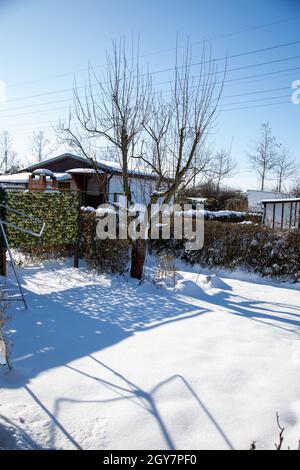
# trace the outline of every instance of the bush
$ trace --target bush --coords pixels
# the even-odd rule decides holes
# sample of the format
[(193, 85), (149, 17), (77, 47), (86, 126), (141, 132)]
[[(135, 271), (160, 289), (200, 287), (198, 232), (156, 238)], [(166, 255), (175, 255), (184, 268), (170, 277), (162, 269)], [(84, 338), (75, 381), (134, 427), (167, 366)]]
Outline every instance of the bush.
[(205, 229), (204, 246), (201, 250), (186, 252), (184, 248), (184, 241), (179, 240), (165, 241), (167, 240), (151, 241), (151, 247), (158, 252), (167, 249), (172, 249), (175, 255), (192, 264), (196, 263), (209, 267), (222, 267), (233, 270), (239, 267), (270, 277), (280, 277), (295, 281), (300, 280), (300, 230), (290, 231), (278, 231), (256, 225), (224, 223), (216, 221), (205, 221)]
[(93, 268), (101, 272), (122, 273), (126, 270), (128, 262), (129, 240), (99, 240), (96, 236), (96, 231), (97, 221), (95, 212), (81, 212), (81, 229), (80, 252), (81, 257)]

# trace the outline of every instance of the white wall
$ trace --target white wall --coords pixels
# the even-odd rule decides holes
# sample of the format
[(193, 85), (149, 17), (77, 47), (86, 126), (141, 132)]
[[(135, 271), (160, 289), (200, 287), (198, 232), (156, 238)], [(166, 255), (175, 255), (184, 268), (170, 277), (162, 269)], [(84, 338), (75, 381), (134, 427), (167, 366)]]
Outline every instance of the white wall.
[(269, 191), (252, 190), (248, 190), (247, 192), (248, 202), (248, 207), (249, 211), (254, 212), (262, 212), (263, 208), (259, 205), (259, 202), (265, 199), (279, 199), (288, 198), (291, 196), (287, 194)]
[[(275, 219), (274, 216), (274, 202), (266, 203), (265, 217), (264, 224), (269, 227), (280, 228), (288, 229), (294, 227), (299, 228), (300, 216), (300, 201), (291, 203), (292, 202), (280, 203), (275, 203)], [(283, 227), (282, 224), (282, 208), (283, 210)]]
[[(136, 177), (130, 177), (130, 185), (132, 193), (132, 196), (135, 201), (139, 203), (146, 204), (149, 202), (151, 193), (155, 190), (155, 182), (151, 179), (142, 178)], [(110, 179), (109, 188), (109, 202), (114, 202), (114, 194), (123, 194), (123, 190), (122, 175), (115, 175)]]

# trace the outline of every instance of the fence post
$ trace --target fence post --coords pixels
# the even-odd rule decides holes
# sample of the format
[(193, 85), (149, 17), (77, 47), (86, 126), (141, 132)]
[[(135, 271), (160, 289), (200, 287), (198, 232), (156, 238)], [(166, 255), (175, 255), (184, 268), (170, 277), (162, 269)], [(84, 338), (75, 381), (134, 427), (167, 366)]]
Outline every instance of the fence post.
[(80, 200), (78, 201), (80, 202), (79, 206), (78, 215), (78, 220), (77, 235), (74, 246), (74, 262), (73, 266), (78, 269), (79, 267), (79, 249), (81, 233), (81, 213), (82, 199), (82, 195), (80, 192), (79, 196)]
[[(0, 250), (0, 276), (6, 277), (7, 273), (6, 266), (6, 249), (1, 239)], [(2, 236), (1, 237), (2, 239)]]
[[(4, 239), (2, 231), (2, 229), (0, 229), (0, 276), (6, 277), (7, 273), (6, 264), (6, 248)], [(5, 193), (3, 189), (1, 187), (0, 192), (0, 202), (1, 204), (5, 204)], [(2, 207), (0, 207), (0, 217), (3, 221), (5, 218), (5, 209), (2, 205)]]

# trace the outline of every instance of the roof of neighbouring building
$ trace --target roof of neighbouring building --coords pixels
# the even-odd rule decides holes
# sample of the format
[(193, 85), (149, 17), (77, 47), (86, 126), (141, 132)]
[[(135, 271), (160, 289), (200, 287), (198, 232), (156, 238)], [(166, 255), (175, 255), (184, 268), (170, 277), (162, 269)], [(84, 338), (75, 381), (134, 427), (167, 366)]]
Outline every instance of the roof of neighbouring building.
[[(69, 153), (64, 153), (64, 154), (42, 161), (42, 162), (31, 165), (24, 170), (31, 172), (37, 170), (41, 165), (46, 166), (45, 165), (59, 162), (60, 160), (69, 159), (74, 160), (74, 170), (79, 169), (80, 165), (77, 164), (80, 163), (92, 166), (87, 158), (76, 155)], [(122, 168), (121, 164), (115, 161), (102, 160), (98, 160), (96, 163), (100, 171), (122, 174)], [(133, 175), (155, 179), (158, 177), (150, 170), (140, 166), (134, 160), (129, 163), (129, 173)]]
[(282, 199), (277, 198), (273, 199), (268, 199), (262, 200), (261, 199), (260, 204), (275, 203), (287, 203), (296, 202), (300, 202), (300, 198), (294, 197), (296, 198), (280, 198)]
[[(30, 172), (26, 172), (24, 173), (8, 174), (0, 176), (0, 185), (3, 184), (28, 184), (29, 180), (29, 177), (33, 174)], [(71, 175), (67, 173), (52, 173), (53, 176), (59, 181), (67, 181), (72, 179)], [(51, 178), (50, 174), (46, 174), (48, 175), (45, 175), (47, 179)]]

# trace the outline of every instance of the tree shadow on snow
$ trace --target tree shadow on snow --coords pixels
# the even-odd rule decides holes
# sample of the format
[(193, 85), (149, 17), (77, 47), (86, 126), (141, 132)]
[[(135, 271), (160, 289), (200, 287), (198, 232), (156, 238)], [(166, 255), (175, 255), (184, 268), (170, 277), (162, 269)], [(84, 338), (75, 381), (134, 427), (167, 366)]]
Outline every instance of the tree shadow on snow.
[[(65, 365), (68, 369), (81, 375), (86, 379), (90, 379), (97, 382), (101, 386), (106, 388), (112, 393), (111, 397), (100, 400), (79, 400), (63, 397), (56, 400), (53, 415), (59, 416), (61, 408), (67, 404), (82, 404), (103, 405), (128, 400), (133, 404), (141, 408), (152, 417), (155, 421), (165, 443), (166, 448), (176, 451), (176, 444), (173, 439), (170, 432), (159, 411), (159, 408), (156, 402), (155, 394), (170, 383), (177, 382), (191, 395), (203, 416), (210, 421), (212, 427), (219, 436), (227, 448), (233, 450), (234, 448), (232, 443), (224, 431), (211, 412), (200, 398), (188, 381), (182, 375), (174, 375), (160, 382), (148, 391), (140, 387), (128, 379), (122, 374), (93, 356), (89, 355), (90, 359), (96, 363), (95, 375), (90, 374), (75, 367), (70, 365)], [(101, 372), (109, 372), (112, 376), (111, 381), (100, 377)], [(52, 448), (55, 448), (55, 431), (53, 428), (52, 437)], [(79, 448), (78, 444), (74, 445)]]
[(158, 327), (167, 323), (179, 321), (197, 316), (207, 312), (206, 308), (200, 308), (186, 301), (175, 298), (173, 293), (160, 289), (152, 288), (147, 290), (135, 285), (130, 285), (119, 283), (118, 286), (104, 286), (97, 284), (68, 289), (63, 291), (45, 295), (39, 295), (31, 292), (27, 297), (29, 301), (30, 309), (26, 312), (20, 308), (13, 314), (19, 318), (10, 325), (14, 330), (10, 332), (9, 338), (12, 343), (12, 359), (15, 370), (6, 376), (0, 376), (0, 385), (9, 388), (15, 388), (23, 386), (40, 373), (49, 369), (60, 366), (111, 346), (129, 337), (135, 333)]
[[(10, 338), (13, 344), (13, 362), (15, 369), (10, 375), (0, 377), (0, 385), (7, 388), (16, 388), (23, 387), (40, 408), (50, 417), (53, 428), (51, 448), (55, 448), (56, 429), (60, 430), (76, 449), (81, 447), (59, 421), (60, 408), (65, 403), (95, 403), (102, 404), (124, 400), (129, 400), (135, 405), (141, 407), (154, 418), (168, 449), (175, 449), (176, 445), (165, 422), (162, 418), (155, 400), (155, 393), (170, 382), (179, 381), (192, 396), (200, 410), (209, 420), (227, 447), (232, 449), (233, 445), (213, 415), (184, 377), (175, 375), (159, 383), (150, 390), (144, 390), (119, 373), (95, 358), (93, 354), (120, 342), (136, 333), (159, 327), (168, 323), (181, 321), (214, 311), (216, 307), (222, 307), (230, 314), (239, 315), (272, 326), (296, 333), (300, 333), (300, 316), (297, 308), (278, 303), (269, 304), (263, 301), (249, 299), (236, 295), (224, 282), (214, 286), (215, 290), (210, 293), (193, 281), (188, 281), (184, 289), (176, 293), (148, 286), (140, 287), (136, 284), (117, 281), (114, 287), (114, 279), (111, 284), (104, 285), (96, 284), (71, 288), (50, 294), (42, 295), (26, 292), (31, 309), (27, 312), (17, 309), (17, 320), (13, 324)], [(29, 381), (42, 372), (58, 366), (64, 366), (69, 370), (82, 375), (85, 379), (97, 381), (99, 385), (108, 388), (113, 394), (105, 400), (83, 401), (62, 397), (57, 399), (53, 411), (49, 410), (32, 389)], [(108, 380), (101, 377), (101, 373), (89, 373), (70, 363), (75, 360), (87, 356), (97, 364), (97, 370), (106, 369), (118, 380)], [(197, 305), (197, 300), (201, 300), (201, 306)]]

